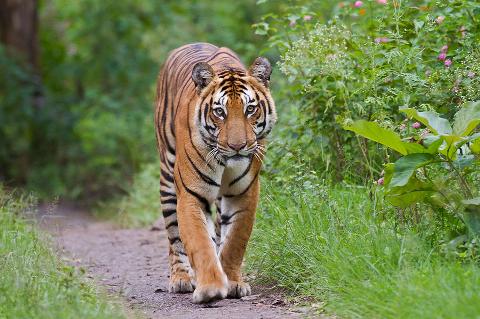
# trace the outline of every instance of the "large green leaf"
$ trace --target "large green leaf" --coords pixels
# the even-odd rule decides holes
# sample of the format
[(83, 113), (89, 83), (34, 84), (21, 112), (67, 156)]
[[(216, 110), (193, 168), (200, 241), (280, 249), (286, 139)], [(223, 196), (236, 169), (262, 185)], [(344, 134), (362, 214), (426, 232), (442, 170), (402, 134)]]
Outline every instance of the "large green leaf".
[(469, 229), (472, 233), (476, 235), (480, 235), (480, 197), (470, 199), (461, 201), (465, 206), (465, 211), (464, 213), (465, 221)]
[(427, 153), (434, 154), (438, 153), (438, 150), (444, 142), (444, 136), (434, 135), (430, 135), (426, 137), (425, 137), (423, 141), (423, 145), (427, 147)]
[(430, 183), (426, 183), (419, 180), (415, 178), (411, 178), (413, 179), (407, 185), (399, 187), (391, 188), (386, 194), (386, 198), (392, 205), (400, 207), (406, 207), (416, 203), (431, 199), (430, 198), (437, 193), (436, 192)]
[(450, 159), (454, 160), (456, 158), (457, 150), (457, 146), (456, 146), (458, 142), (462, 141), (462, 137), (461, 137), (457, 135), (444, 135), (442, 137), (445, 142), (439, 149), (439, 152), (444, 155)]
[(475, 102), (470, 102), (463, 105), (460, 110), (456, 113), (453, 128), (453, 132), (458, 135), (462, 136), (466, 136), (470, 134), (480, 123), (480, 100)]
[(393, 176), (394, 170), (394, 163), (386, 163), (384, 166), (384, 184), (387, 188), (388, 187), (390, 183)]
[(400, 111), (405, 113), (408, 116), (412, 117), (426, 126), (430, 129), (433, 133), (441, 135), (448, 135), (452, 133), (452, 129), (450, 123), (445, 119), (440, 117), (437, 113), (428, 111), (426, 112), (419, 112), (415, 109), (411, 108), (400, 108)]
[(422, 190), (416, 190), (398, 194), (390, 194), (386, 195), (386, 199), (393, 205), (399, 207), (407, 207), (413, 204), (418, 203), (424, 201), (426, 197), (431, 196), (435, 192), (428, 190), (426, 191)]
[(477, 139), (473, 141), (470, 145), (470, 150), (475, 154), (480, 154), (480, 139)]
[(426, 165), (431, 162), (434, 158), (433, 154), (423, 153), (417, 153), (404, 156), (397, 160), (394, 164), (394, 172), (392, 178), (390, 182), (389, 187), (397, 187), (406, 185), (409, 181), (410, 177), (412, 176), (416, 169)]
[(426, 151), (424, 147), (418, 144), (414, 143), (407, 143), (402, 141), (399, 135), (392, 131), (381, 127), (381, 126), (374, 122), (370, 122), (365, 120), (359, 120), (354, 122), (350, 125), (345, 125), (344, 129), (352, 131), (357, 134), (374, 141), (386, 146), (404, 155), (414, 153), (422, 153)]

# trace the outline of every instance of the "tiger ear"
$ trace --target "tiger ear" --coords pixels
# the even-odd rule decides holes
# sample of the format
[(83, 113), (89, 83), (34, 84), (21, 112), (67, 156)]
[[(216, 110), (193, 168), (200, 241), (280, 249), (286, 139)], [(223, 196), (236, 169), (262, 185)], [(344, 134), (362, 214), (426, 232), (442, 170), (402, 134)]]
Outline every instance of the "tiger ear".
[(263, 57), (257, 57), (250, 67), (248, 71), (249, 75), (253, 76), (254, 77), (264, 84), (264, 85), (267, 89), (269, 87), (270, 77), (272, 70), (271, 65), (268, 59)]
[(192, 75), (192, 79), (196, 86), (198, 94), (199, 93), (211, 82), (215, 74), (212, 67), (207, 63), (205, 62), (198, 62), (193, 68)]

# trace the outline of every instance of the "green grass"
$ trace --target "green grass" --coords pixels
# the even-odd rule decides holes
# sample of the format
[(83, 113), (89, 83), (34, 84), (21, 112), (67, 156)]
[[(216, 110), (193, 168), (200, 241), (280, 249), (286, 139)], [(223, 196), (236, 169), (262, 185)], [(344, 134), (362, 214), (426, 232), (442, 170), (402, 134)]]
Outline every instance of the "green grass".
[(33, 224), (22, 219), (26, 210), (31, 209), (32, 198), (13, 196), (0, 186), (0, 318), (125, 318), (120, 309), (121, 305), (117, 302), (106, 302), (106, 296), (100, 293), (89, 283), (82, 279), (77, 270), (60, 262), (52, 251), (45, 243), (42, 237)]
[(421, 231), (407, 228), (399, 229), (392, 218), (377, 210), (367, 196), (368, 192), (365, 188), (326, 187), (309, 183), (298, 186), (281, 187), (264, 180), (261, 204), (253, 238), (250, 243), (247, 264), (250, 271), (257, 274), (258, 281), (274, 282), (298, 294), (326, 302), (326, 311), (347, 318), (480, 318), (480, 268), (474, 263), (461, 264), (453, 260), (446, 260), (435, 250)]
[[(391, 211), (382, 206), (381, 194), (373, 191), (373, 200), (367, 196), (370, 191), (367, 187), (318, 185), (318, 179), (306, 170), (300, 169), (295, 172), (283, 172), (274, 178), (262, 178), (262, 195), (253, 236), (249, 244), (246, 262), (248, 272), (253, 273), (259, 282), (272, 283), (287, 289), (297, 296), (307, 296), (324, 303), (326, 312), (336, 314), (343, 318), (480, 318), (480, 268), (473, 262), (460, 262), (442, 255), (438, 245), (439, 231), (433, 224), (417, 225), (399, 225)], [(137, 176), (127, 196), (110, 208), (118, 207), (115, 219), (125, 225), (146, 225), (159, 218), (158, 189), (158, 170), (156, 166), (150, 166)]]

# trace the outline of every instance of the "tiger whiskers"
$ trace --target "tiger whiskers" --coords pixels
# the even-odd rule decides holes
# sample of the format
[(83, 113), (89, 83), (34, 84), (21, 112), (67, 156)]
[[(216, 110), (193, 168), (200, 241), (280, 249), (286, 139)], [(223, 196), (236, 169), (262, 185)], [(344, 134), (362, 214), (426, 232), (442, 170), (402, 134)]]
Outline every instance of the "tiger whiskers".
[(261, 163), (263, 165), (265, 154), (266, 151), (264, 146), (260, 144), (257, 144), (254, 151), (254, 155)]
[(219, 152), (218, 148), (215, 147), (210, 151), (207, 154), (205, 160), (205, 165), (208, 166), (211, 161), (211, 160), (215, 158), (217, 160), (216, 156), (217, 156)]

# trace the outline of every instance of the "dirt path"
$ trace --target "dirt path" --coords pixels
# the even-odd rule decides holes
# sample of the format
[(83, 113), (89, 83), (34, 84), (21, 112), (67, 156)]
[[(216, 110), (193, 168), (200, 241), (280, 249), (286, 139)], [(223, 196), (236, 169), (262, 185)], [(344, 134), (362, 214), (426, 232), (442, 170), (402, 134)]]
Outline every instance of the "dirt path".
[(40, 225), (52, 233), (63, 254), (71, 259), (73, 265), (84, 267), (89, 277), (93, 278), (110, 292), (121, 295), (127, 302), (129, 308), (142, 312), (149, 318), (220, 318), (225, 319), (244, 318), (300, 318), (313, 316), (289, 310), (280, 295), (272, 293), (254, 286), (252, 295), (239, 300), (224, 300), (205, 305), (196, 305), (191, 302), (191, 294), (168, 294), (168, 277), (167, 240), (163, 225), (156, 225), (155, 231), (147, 229), (120, 229), (109, 223), (96, 221), (87, 214), (73, 209), (62, 208), (61, 210), (47, 210), (40, 216)]

